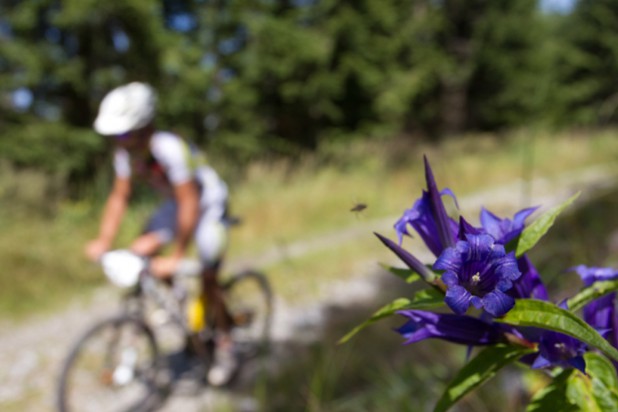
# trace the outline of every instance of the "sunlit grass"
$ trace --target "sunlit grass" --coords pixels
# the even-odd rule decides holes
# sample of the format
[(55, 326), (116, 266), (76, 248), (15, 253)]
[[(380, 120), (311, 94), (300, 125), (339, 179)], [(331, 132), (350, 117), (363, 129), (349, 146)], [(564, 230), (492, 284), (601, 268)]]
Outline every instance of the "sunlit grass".
[[(600, 164), (612, 164), (618, 154), (618, 142), (612, 130), (593, 133), (565, 133), (557, 135), (538, 132), (523, 132), (506, 136), (467, 136), (432, 145), (402, 140), (359, 142), (346, 146), (325, 147), (317, 155), (309, 156), (294, 164), (287, 162), (253, 164), (247, 171), (245, 179), (231, 186), (232, 213), (241, 217), (244, 223), (233, 230), (228, 261), (241, 257), (258, 256), (272, 249), (285, 249), (296, 242), (318, 238), (323, 235), (388, 217), (397, 216), (419, 196), (424, 185), (422, 159), (425, 153), (429, 158), (441, 187), (450, 187), (459, 196), (520, 179), (525, 181), (540, 176), (551, 176)], [(34, 213), (31, 209), (17, 210), (7, 202), (0, 210), (0, 318), (12, 317), (61, 306), (69, 296), (80, 295), (103, 283), (102, 275), (96, 266), (85, 261), (82, 254), (84, 243), (97, 234), (100, 207), (85, 199), (78, 202), (61, 204), (51, 216), (46, 206), (43, 214)], [(301, 257), (294, 256), (263, 268), (271, 275), (274, 289), (288, 299), (299, 297), (293, 294), (298, 291), (309, 292), (307, 299), (320, 294), (320, 290), (327, 281), (366, 271), (368, 262), (385, 261), (387, 254), (368, 229), (355, 240), (318, 247)], [(151, 207), (143, 202), (129, 213), (116, 247), (126, 246), (139, 231)], [(41, 177), (11, 176), (12, 182), (0, 181), (0, 198), (18, 187), (41, 187)], [(28, 191), (28, 208), (37, 203), (49, 206), (46, 196)], [(349, 210), (357, 203), (367, 204), (367, 208), (358, 214)], [(385, 235), (394, 235), (387, 226)]]
[[(536, 133), (522, 133), (498, 139), (494, 136), (471, 136), (447, 141), (440, 146), (397, 144), (393, 147), (382, 143), (360, 143), (354, 154), (359, 159), (346, 159), (346, 165), (343, 169), (337, 162), (316, 167), (309, 161), (297, 168), (282, 164), (270, 165), (254, 165), (250, 170), (247, 178), (233, 193), (233, 211), (243, 217), (245, 224), (235, 230), (231, 254), (244, 254), (248, 251), (259, 252), (275, 245), (307, 237), (338, 228), (356, 225), (357, 219), (350, 209), (358, 202), (367, 204), (368, 208), (361, 213), (364, 219), (372, 219), (399, 214), (417, 198), (424, 184), (422, 160), (423, 154), (427, 154), (441, 186), (448, 186), (461, 195), (519, 179), (526, 180), (541, 176), (553, 176), (562, 172), (613, 162), (618, 151), (618, 139), (610, 131), (591, 134), (563, 134), (558, 136)], [(395, 155), (405, 157), (408, 161), (394, 160)]]

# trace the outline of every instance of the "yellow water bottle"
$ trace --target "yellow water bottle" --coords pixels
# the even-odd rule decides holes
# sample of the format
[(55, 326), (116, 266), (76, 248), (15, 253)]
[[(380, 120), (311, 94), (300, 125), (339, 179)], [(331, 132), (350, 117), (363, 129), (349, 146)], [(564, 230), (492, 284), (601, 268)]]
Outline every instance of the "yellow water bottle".
[(188, 326), (191, 331), (195, 333), (199, 332), (204, 329), (205, 323), (205, 317), (206, 313), (205, 300), (204, 296), (198, 295), (190, 300), (187, 306), (187, 318)]

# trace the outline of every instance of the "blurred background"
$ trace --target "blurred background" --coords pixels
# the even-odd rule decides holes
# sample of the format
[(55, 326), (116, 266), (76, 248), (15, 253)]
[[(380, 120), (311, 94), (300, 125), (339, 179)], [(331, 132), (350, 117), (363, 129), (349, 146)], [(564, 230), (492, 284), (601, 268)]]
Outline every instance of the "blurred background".
[[(131, 81), (150, 82), (159, 92), (158, 128), (175, 131), (198, 144), (231, 187), (232, 213), (244, 219), (232, 236), (229, 264), (254, 263), (268, 272), (281, 303), (325, 309), (334, 317), (320, 319), (322, 333), (301, 346), (303, 355), (244, 390), (267, 410), (427, 410), (464, 360), (465, 352), (445, 346), (437, 356), (434, 342), (402, 348), (390, 325), (378, 326), (347, 346), (335, 346), (338, 338), (388, 300), (384, 296), (402, 295), (401, 285), (385, 283), (378, 262), (395, 263), (372, 236), (373, 229), (393, 238), (392, 223), (421, 194), (423, 153), (429, 156), (440, 187), (447, 186), (468, 201), (474, 222), (480, 203), (511, 216), (518, 209), (547, 200), (551, 207), (565, 198), (559, 187), (586, 191), (586, 203), (562, 220), (536, 257), (557, 292), (577, 279), (562, 272), (569, 264), (612, 265), (617, 244), (615, 208), (618, 201), (613, 185), (618, 144), (618, 0), (116, 0), (3, 0), (0, 4), (0, 346), (8, 351), (8, 335), (65, 315), (73, 306), (87, 307), (105, 284), (102, 274), (81, 256), (84, 242), (96, 235), (103, 201), (111, 184), (110, 144), (91, 129), (101, 98), (112, 88)], [(462, 410), (519, 410), (524, 394), (506, 389), (512, 380), (507, 371), (498, 383), (463, 403)], [(33, 381), (0, 372), (0, 377), (18, 383), (14, 392), (0, 391), (0, 405), (17, 410), (40, 410), (49, 395), (44, 383), (27, 388)], [(122, 246), (137, 233), (155, 200), (138, 192), (117, 245)], [(47, 359), (24, 337), (33, 371), (45, 366), (51, 383), (57, 359)], [(354, 290), (332, 286), (361, 279), (379, 279), (349, 307)], [(358, 213), (349, 211), (360, 202), (369, 207)], [(68, 344), (58, 342), (60, 356)], [(0, 363), (17, 360), (6, 355)]]

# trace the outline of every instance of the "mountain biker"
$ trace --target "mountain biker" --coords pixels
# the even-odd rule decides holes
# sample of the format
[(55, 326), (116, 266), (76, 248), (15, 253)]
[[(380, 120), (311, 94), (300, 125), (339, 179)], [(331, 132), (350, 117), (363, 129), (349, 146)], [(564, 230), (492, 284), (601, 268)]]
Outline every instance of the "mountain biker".
[[(184, 256), (193, 237), (203, 266), (202, 281), (202, 291), (213, 311), (218, 332), (213, 366), (209, 369), (208, 378), (210, 384), (217, 386), (227, 383), (238, 366), (230, 334), (231, 320), (226, 310), (217, 278), (218, 271), (227, 245), (227, 227), (225, 223), (228, 190), (226, 185), (212, 168), (207, 165), (203, 156), (199, 151), (176, 134), (155, 129), (156, 95), (152, 87), (143, 83), (133, 82), (111, 90), (101, 102), (93, 128), (100, 134), (111, 138), (114, 144), (113, 166), (115, 173), (115, 180), (104, 207), (98, 237), (86, 244), (85, 253), (91, 260), (98, 260), (111, 246), (119, 228), (130, 197), (132, 182), (141, 181), (162, 194), (165, 199), (147, 222), (141, 235), (134, 240), (130, 247), (132, 251), (140, 255), (153, 257), (151, 261), (151, 271), (157, 278), (170, 279)], [(165, 256), (157, 256), (167, 244), (171, 244), (171, 253)]]

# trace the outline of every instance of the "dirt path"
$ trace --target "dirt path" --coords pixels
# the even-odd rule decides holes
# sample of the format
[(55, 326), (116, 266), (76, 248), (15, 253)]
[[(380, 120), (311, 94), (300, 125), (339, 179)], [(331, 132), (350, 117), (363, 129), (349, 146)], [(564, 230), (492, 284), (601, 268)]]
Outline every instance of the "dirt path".
[[(53, 392), (60, 363), (64, 357), (71, 343), (95, 319), (103, 316), (110, 304), (117, 301), (117, 291), (106, 287), (96, 292), (90, 300), (72, 302), (60, 313), (34, 318), (25, 323), (17, 325), (0, 325), (0, 411), (53, 411)], [(617, 175), (612, 168), (600, 166), (564, 174), (554, 179), (537, 179), (528, 183), (527, 190), (521, 181), (481, 191), (459, 199), (459, 205), (463, 212), (477, 214), (479, 205), (484, 205), (501, 214), (510, 214), (523, 207), (522, 194), (526, 193), (532, 204), (550, 207), (565, 199), (576, 191), (582, 191), (580, 202), (593, 196), (600, 191), (614, 186)], [(313, 341), (319, 334), (325, 307), (336, 301), (339, 306), (370, 300), (374, 297), (374, 282), (376, 274), (360, 273), (347, 282), (336, 282), (329, 286), (327, 293), (311, 305), (301, 306), (278, 299), (275, 306), (274, 341)], [(258, 257), (250, 256), (238, 259), (231, 263), (232, 268), (243, 266), (249, 262), (254, 267), (265, 267), (282, 259), (292, 259), (349, 242), (371, 231), (381, 231), (387, 234), (398, 216), (363, 223), (307, 240), (271, 249)], [(255, 404), (250, 397), (230, 396), (229, 392), (205, 390), (198, 395), (188, 396), (172, 396), (161, 410), (166, 411), (180, 410), (189, 412), (193, 411), (212, 410), (213, 405), (231, 404), (233, 410), (255, 411)], [(286, 355), (281, 353), (280, 359), (273, 359), (274, 364)], [(348, 301), (342, 301), (342, 296), (347, 297)]]

